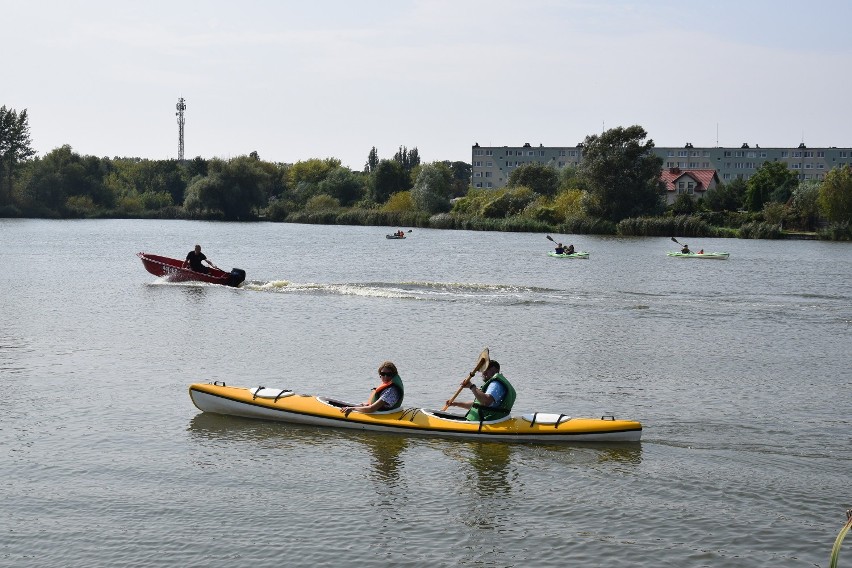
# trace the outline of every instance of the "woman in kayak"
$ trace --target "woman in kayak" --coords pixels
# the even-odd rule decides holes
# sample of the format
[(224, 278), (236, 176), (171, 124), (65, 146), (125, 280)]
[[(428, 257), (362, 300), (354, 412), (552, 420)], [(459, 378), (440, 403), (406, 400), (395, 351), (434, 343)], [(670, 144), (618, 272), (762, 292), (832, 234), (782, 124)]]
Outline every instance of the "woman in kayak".
[(373, 390), (372, 394), (369, 400), (359, 405), (342, 407), (340, 410), (346, 417), (353, 411), (365, 413), (369, 413), (386, 410), (391, 410), (400, 407), (404, 396), (404, 389), (403, 384), (394, 362), (386, 361), (379, 366), (378, 371), (381, 380), (381, 384)]
[(565, 250), (565, 254), (573, 254), (575, 253), (575, 249), (573, 244), (569, 244), (569, 245)]

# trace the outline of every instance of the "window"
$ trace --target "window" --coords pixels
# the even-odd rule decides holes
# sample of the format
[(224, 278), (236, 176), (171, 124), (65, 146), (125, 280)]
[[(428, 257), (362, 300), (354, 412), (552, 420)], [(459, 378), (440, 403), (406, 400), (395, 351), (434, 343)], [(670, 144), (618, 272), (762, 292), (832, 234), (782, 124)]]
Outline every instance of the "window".
[(723, 157), (731, 157), (732, 153), (729, 151), (724, 151), (723, 153)]
[(740, 151), (735, 151), (734, 156), (735, 157), (742, 157), (744, 156), (744, 152)]
[(722, 177), (723, 180), (730, 180), (731, 178), (731, 174), (729, 173), (724, 173)]
[(560, 150), (559, 152), (559, 156), (562, 157), (566, 156), (566, 151), (564, 150)]
[(823, 151), (817, 151), (816, 153), (816, 157), (820, 158), (824, 158), (825, 156), (825, 152)]
[(545, 156), (545, 152), (544, 150), (540, 150), (539, 152), (539, 156), (541, 156), (541, 157)]
[(670, 150), (667, 153), (667, 157), (674, 157), (675, 155), (674, 151)]
[(475, 185), (475, 187), (480, 188), (482, 188), (482, 182), (476, 182)]
[(819, 163), (817, 166), (818, 169), (823, 169), (825, 168), (825, 164), (823, 163)]
[(534, 156), (534, 151), (531, 150), (527, 152), (527, 155), (530, 156)]
[(482, 173), (477, 171), (473, 173), (473, 177), (482, 177)]
[(785, 150), (781, 152), (781, 158), (788, 158), (789, 156), (789, 152)]
[(485, 167), (493, 167), (493, 162), (491, 161), (487, 161), (485, 165), (487, 166)]
[(710, 157), (710, 152), (706, 150), (704, 150), (702, 154), (702, 157)]
[(792, 157), (797, 158), (798, 156), (798, 158), (802, 157), (802, 152), (800, 151), (793, 151), (792, 153)]
[(805, 151), (804, 153), (804, 157), (809, 158), (815, 157), (813, 151)]
[(688, 151), (684, 150), (680, 150), (679, 152), (678, 150), (678, 157), (688, 157)]
[(693, 150), (690, 154), (691, 157), (698, 157), (700, 156), (700, 152), (696, 150)]
[(791, 163), (791, 168), (794, 169), (801, 169), (801, 164), (799, 163), (793, 163), (792, 165)]
[(491, 182), (487, 182), (486, 184), (486, 188), (491, 188), (493, 187)]
[(475, 167), (480, 167), (482, 166), (482, 162), (480, 161), (474, 161), (472, 165)]
[(757, 157), (757, 153), (753, 151), (748, 151), (750, 152), (746, 152), (746, 157), (749, 158), (755, 158)]
[(485, 153), (486, 156), (491, 156), (493, 155), (493, 151), (489, 149), (490, 150), (486, 150)]
[(693, 194), (695, 185), (694, 182), (688, 182), (687, 185), (687, 193), (689, 194)]
[(562, 168), (563, 167), (565, 166), (565, 162), (564, 161), (560, 161), (559, 163), (558, 161), (558, 167)]
[(804, 169), (813, 169), (813, 164), (811, 163), (805, 163), (804, 167), (806, 168)]
[(476, 151), (475, 149), (473, 155), (475, 156), (479, 156), (483, 155), (483, 150), (481, 149), (477, 149)]

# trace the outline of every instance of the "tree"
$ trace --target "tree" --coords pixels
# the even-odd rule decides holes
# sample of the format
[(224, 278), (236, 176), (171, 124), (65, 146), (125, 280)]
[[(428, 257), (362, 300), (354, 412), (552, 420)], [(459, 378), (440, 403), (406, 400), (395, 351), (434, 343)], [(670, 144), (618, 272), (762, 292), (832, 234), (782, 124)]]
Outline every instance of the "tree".
[(260, 165), (258, 161), (247, 156), (240, 156), (229, 161), (213, 160), (209, 163), (209, 175), (193, 182), (187, 190), (184, 206), (187, 210), (196, 212), (205, 210), (221, 212), (226, 220), (245, 220), (253, 217), (255, 209), (266, 205), (269, 193), (268, 186), (271, 182), (268, 174)]
[(413, 188), (411, 192), (414, 203), (419, 210), (432, 214), (450, 211), (449, 195), (452, 181), (452, 173), (448, 167), (441, 163), (421, 165)]
[(409, 172), (420, 164), (420, 159), (418, 149), (415, 147), (409, 152), (406, 147), (400, 145), (398, 152), (394, 155), (393, 159), (401, 164), (403, 168), (406, 172)]
[(25, 109), (19, 113), (2, 105), (0, 109), (0, 205), (8, 204), (11, 200), (12, 181), (20, 163), (34, 156), (35, 152), (31, 147), (27, 110)]
[(394, 193), (401, 191), (406, 191), (410, 189), (410, 179), (400, 162), (396, 160), (381, 160), (373, 174), (371, 198), (377, 203), (384, 203)]
[(719, 212), (724, 211), (737, 211), (742, 207), (746, 191), (746, 182), (740, 178), (736, 178), (729, 183), (721, 183), (714, 188), (707, 191), (705, 195), (705, 202), (710, 210)]
[(804, 230), (812, 230), (815, 228), (819, 213), (819, 208), (818, 201), (820, 190), (820, 182), (813, 180), (807, 180), (799, 183), (797, 187), (793, 190), (792, 197), (790, 201), (791, 214), (800, 228)]
[(587, 136), (584, 143), (583, 160), (579, 168), (588, 185), (590, 214), (616, 222), (628, 217), (657, 214), (663, 207), (658, 185), (663, 160), (652, 153), (654, 145), (652, 140), (642, 143), (646, 136), (645, 130), (637, 125), (626, 128), (620, 127), (608, 130), (600, 135)]
[(840, 167), (836, 167), (828, 172), (820, 187), (818, 200), (821, 213), (830, 221), (835, 223), (852, 222), (852, 166), (847, 165)]
[(471, 171), (471, 165), (465, 162), (459, 161), (450, 162), (450, 161), (441, 162), (448, 167), (452, 174), (452, 179), (450, 191), (450, 197), (461, 197), (465, 195), (470, 187)]
[(531, 162), (522, 165), (513, 170), (510, 174), (508, 180), (508, 186), (512, 187), (517, 186), (525, 186), (530, 188), (535, 192), (541, 195), (552, 196), (556, 194), (559, 184), (559, 176), (557, 170), (549, 165), (543, 164), (536, 162)]
[(336, 198), (342, 205), (347, 206), (361, 199), (364, 195), (364, 181), (363, 176), (355, 173), (345, 167), (340, 166), (329, 172), (325, 179), (317, 184), (320, 194), (325, 194)]
[(379, 163), (379, 159), (377, 151), (375, 146), (373, 146), (368, 156), (367, 162), (365, 163), (364, 172), (368, 174), (374, 172)]
[(798, 175), (793, 171), (788, 169), (787, 164), (783, 162), (764, 162), (748, 180), (746, 184), (745, 208), (750, 211), (761, 211), (765, 203), (772, 201), (785, 203), (798, 183)]

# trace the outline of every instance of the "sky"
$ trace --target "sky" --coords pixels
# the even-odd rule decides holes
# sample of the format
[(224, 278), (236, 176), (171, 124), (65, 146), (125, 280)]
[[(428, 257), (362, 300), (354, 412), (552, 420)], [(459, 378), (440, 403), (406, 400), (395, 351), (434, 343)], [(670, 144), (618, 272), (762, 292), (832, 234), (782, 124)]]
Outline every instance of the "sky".
[(641, 125), (657, 146), (730, 146), (793, 147), (804, 141), (809, 147), (852, 147), (852, 3), (847, 0), (705, 0), (438, 0), (180, 1), (40, 1), (0, 0), (3, 28), (0, 40), (0, 105), (28, 113), (32, 146), (40, 156), (66, 144), (79, 154), (103, 157), (177, 158), (179, 137), (175, 106), (181, 96), (185, 99), (185, 157), (230, 158), (257, 152), (262, 160), (290, 163), (316, 158), (336, 158), (352, 169), (361, 170), (373, 146), (381, 159), (391, 158), (400, 147), (417, 148), (422, 161), (471, 161), (471, 146), (574, 145), (611, 127)]

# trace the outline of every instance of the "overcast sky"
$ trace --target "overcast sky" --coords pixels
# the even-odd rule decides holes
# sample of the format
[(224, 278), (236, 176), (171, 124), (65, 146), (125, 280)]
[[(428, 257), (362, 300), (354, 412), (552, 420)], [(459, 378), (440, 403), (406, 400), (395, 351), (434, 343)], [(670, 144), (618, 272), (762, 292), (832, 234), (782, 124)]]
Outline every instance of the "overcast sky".
[(399, 146), (417, 147), (422, 161), (471, 161), (471, 145), (573, 145), (605, 128), (640, 124), (658, 146), (738, 146), (745, 142), (762, 146), (852, 147), (852, 1), (731, 0), (697, 1), (685, 0), (417, 0), (197, 1), (78, 1), (0, 0), (3, 23), (0, 35), (0, 105), (28, 111), (33, 145), (40, 156), (66, 143), (81, 155), (177, 158), (179, 133), (174, 110), (179, 97), (186, 98), (185, 157), (229, 158), (257, 151), (263, 160), (283, 162), (332, 157), (361, 170), (373, 145), (381, 158), (391, 158)]

